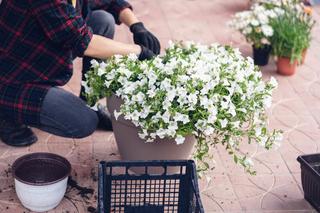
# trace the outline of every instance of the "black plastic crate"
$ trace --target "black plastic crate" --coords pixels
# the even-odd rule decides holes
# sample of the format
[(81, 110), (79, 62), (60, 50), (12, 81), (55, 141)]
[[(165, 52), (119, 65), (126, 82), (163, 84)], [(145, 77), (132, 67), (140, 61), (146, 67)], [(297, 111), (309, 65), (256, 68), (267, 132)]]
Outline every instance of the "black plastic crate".
[(300, 163), (301, 167), (301, 179), (302, 185), (304, 192), (304, 197), (319, 213), (320, 211), (320, 154), (312, 154), (310, 155), (303, 155), (298, 157), (297, 159)]
[[(200, 198), (194, 161), (185, 161), (123, 161), (101, 162), (99, 165), (99, 201), (98, 208), (100, 213), (118, 212), (125, 213), (204, 213)], [(138, 175), (128, 170), (131, 168), (138, 168), (144, 172)], [(149, 174), (151, 169), (159, 168), (162, 174)]]

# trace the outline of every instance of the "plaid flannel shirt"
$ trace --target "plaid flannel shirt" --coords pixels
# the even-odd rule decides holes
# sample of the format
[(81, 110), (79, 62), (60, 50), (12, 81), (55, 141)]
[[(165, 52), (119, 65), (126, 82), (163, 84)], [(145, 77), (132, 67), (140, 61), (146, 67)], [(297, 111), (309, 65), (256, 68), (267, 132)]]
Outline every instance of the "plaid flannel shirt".
[(76, 10), (72, 5), (71, 1), (67, 0), (28, 0), (24, 1), (14, 0), (5, 0), (0, 5), (0, 115), (18, 123), (24, 123), (30, 125), (40, 125), (40, 113), (43, 100), (48, 90), (54, 86), (61, 86), (67, 83), (71, 79), (73, 67), (72, 65), (73, 54), (82, 57), (92, 37), (92, 32), (85, 22), (86, 18), (92, 9), (103, 9), (113, 14), (117, 22), (120, 23), (118, 17), (121, 10), (132, 6), (123, 0), (78, 0)]

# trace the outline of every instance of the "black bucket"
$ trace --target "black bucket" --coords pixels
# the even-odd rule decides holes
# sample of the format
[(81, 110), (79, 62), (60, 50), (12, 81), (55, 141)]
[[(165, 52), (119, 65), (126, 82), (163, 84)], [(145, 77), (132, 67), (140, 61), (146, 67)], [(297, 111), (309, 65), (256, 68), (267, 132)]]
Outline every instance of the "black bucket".
[(253, 53), (254, 63), (255, 65), (264, 66), (268, 64), (271, 51), (271, 49), (272, 49), (270, 45), (265, 45), (260, 48), (255, 48), (257, 47), (253, 46)]

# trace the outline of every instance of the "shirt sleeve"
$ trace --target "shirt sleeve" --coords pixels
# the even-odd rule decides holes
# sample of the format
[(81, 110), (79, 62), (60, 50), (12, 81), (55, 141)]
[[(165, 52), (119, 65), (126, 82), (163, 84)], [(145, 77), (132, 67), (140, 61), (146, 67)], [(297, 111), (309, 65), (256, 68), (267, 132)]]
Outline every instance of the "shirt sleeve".
[(84, 52), (87, 48), (92, 37), (92, 33), (91, 29), (87, 26), (85, 22), (81, 16), (77, 16), (74, 7), (65, 0), (28, 0), (31, 10), (32, 14), (34, 15), (44, 31), (47, 37), (51, 40), (64, 48), (73, 50), (72, 51), (79, 57), (83, 56)]
[(124, 0), (89, 0), (90, 9), (93, 10), (101, 9), (106, 11), (112, 14), (117, 24), (121, 24), (121, 21), (119, 20), (119, 16), (122, 10), (129, 8), (132, 10), (132, 6), (126, 1)]

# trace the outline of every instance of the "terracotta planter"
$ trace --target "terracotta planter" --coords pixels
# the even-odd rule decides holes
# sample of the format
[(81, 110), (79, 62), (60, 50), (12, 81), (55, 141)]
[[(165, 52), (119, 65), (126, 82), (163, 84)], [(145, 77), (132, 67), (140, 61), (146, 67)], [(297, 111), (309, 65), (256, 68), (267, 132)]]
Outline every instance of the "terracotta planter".
[(290, 63), (290, 58), (284, 57), (279, 57), (277, 61), (277, 71), (279, 74), (288, 76), (292, 75), (296, 72), (296, 68), (298, 64), (298, 61), (296, 60), (292, 63)]
[(115, 119), (113, 114), (114, 110), (119, 111), (122, 100), (114, 96), (112, 96), (107, 99), (107, 105), (108, 109), (111, 114), (112, 123), (115, 137), (121, 158), (124, 160), (168, 160), (189, 159), (196, 141), (194, 136), (188, 136), (183, 144), (177, 145), (174, 139), (161, 139), (157, 138), (153, 143), (147, 143), (142, 139), (138, 135), (139, 129), (135, 127), (133, 123), (129, 121), (125, 120), (123, 116), (119, 116), (118, 120)]
[(257, 47), (253, 46), (253, 53), (254, 63), (255, 65), (264, 66), (268, 64), (271, 50), (271, 46), (270, 45), (266, 45), (260, 48), (255, 48)]

